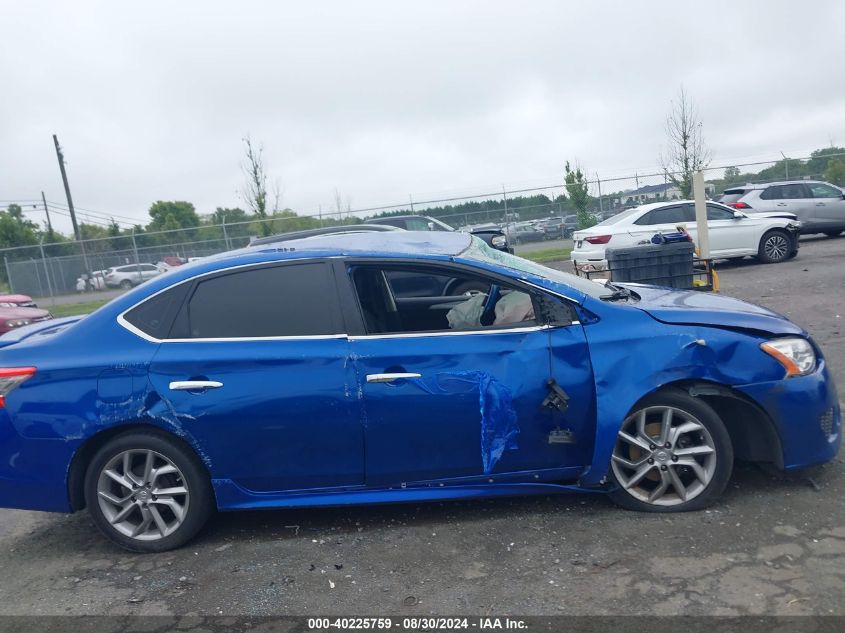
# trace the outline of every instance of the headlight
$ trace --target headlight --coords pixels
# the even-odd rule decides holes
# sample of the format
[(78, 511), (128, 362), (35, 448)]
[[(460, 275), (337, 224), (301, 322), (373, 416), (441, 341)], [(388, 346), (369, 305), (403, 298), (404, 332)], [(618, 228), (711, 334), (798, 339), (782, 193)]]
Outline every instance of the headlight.
[(21, 327), (27, 325), (29, 325), (31, 321), (26, 319), (20, 319), (16, 320), (8, 320), (6, 323), (7, 326), (12, 328)]
[(507, 241), (506, 236), (494, 236), (491, 240), (492, 246), (497, 247), (502, 247), (506, 245)]
[(762, 350), (780, 362), (786, 370), (786, 377), (805, 375), (812, 372), (816, 366), (816, 358), (813, 348), (806, 339), (794, 337), (774, 339), (760, 345)]

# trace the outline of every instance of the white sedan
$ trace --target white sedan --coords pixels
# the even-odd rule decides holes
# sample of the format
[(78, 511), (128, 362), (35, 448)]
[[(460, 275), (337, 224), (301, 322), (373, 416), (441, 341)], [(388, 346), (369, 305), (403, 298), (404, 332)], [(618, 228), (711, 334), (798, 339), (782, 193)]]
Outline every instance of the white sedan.
[[(714, 202), (707, 202), (707, 211), (711, 258), (722, 259), (755, 256), (765, 263), (783, 262), (797, 254), (800, 224), (793, 213), (765, 213), (749, 215)], [(682, 226), (696, 242), (697, 231), (693, 201), (672, 201), (649, 204), (626, 210), (588, 229), (576, 231), (573, 236), (574, 248), (570, 256), (575, 265), (590, 264), (600, 269), (606, 266), (605, 249), (629, 247), (650, 243), (653, 235), (677, 232)]]

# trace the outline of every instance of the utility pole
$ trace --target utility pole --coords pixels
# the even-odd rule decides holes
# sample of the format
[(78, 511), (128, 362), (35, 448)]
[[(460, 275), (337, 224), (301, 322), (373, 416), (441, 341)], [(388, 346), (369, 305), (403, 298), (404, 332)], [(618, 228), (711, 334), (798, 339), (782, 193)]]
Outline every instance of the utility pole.
[(780, 152), (784, 159), (785, 169), (785, 179), (789, 181), (788, 164), (788, 159), (782, 151)]
[(603, 205), (601, 189), (601, 182), (598, 173), (596, 173), (596, 177), (598, 190), (599, 205), (600, 209), (600, 213), (602, 216), (604, 212), (603, 209)]
[(89, 268), (84, 243), (82, 240), (80, 230), (77, 221), (74, 207), (67, 177), (63, 153), (60, 146), (56, 135), (53, 133), (53, 138), (65, 192), (75, 238), (79, 242), (83, 259), (86, 275), (89, 271)]
[(53, 236), (53, 230), (50, 216), (44, 192), (41, 192), (42, 197), (43, 207), (45, 211), (48, 228), (48, 235), (51, 240)]

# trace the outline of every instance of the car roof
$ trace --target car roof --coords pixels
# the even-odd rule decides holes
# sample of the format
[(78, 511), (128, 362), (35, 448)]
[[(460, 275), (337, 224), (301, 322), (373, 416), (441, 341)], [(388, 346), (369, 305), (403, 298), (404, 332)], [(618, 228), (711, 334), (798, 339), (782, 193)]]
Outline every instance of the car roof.
[(255, 239), (250, 244), (250, 246), (258, 246), (267, 244), (328, 234), (347, 234), (359, 232), (398, 231), (403, 229), (393, 226), (374, 224), (368, 224), (365, 226), (361, 224), (329, 227), (324, 227), (288, 232)]
[[(266, 250), (286, 250), (290, 258), (309, 257), (316, 253), (326, 256), (340, 256), (348, 254), (370, 255), (374, 256), (399, 254), (412, 256), (427, 255), (452, 256), (458, 255), (469, 247), (473, 238), (468, 233), (440, 231), (396, 231), (362, 232), (328, 234), (278, 242), (278, 249)], [(244, 250), (263, 250), (252, 247)]]
[(777, 186), (795, 184), (829, 184), (824, 181), (818, 180), (802, 180), (787, 180), (762, 183), (748, 183), (741, 185), (735, 185), (725, 189), (724, 193), (739, 190), (764, 189), (773, 186)]

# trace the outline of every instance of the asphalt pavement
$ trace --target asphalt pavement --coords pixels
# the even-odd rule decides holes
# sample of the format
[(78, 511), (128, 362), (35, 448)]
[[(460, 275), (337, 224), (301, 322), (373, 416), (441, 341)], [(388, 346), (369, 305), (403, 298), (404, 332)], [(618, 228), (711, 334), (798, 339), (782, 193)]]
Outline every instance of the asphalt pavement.
[[(677, 515), (640, 514), (619, 509), (602, 496), (575, 495), (313, 510), (251, 512), (218, 515), (196, 540), (181, 550), (157, 555), (134, 555), (119, 550), (98, 535), (86, 513), (66, 515), (0, 510), (0, 614), (175, 614), (179, 615), (368, 614), (417, 615), (428, 614), (715, 614), (845, 614), (845, 463), (841, 456), (826, 466), (787, 476), (748, 465), (738, 465), (723, 500), (709, 510)], [(723, 292), (774, 308), (808, 329), (821, 345), (841, 389), (845, 389), (845, 299), (845, 239), (803, 239), (799, 257), (784, 264), (767, 266), (749, 262), (720, 266)]]

